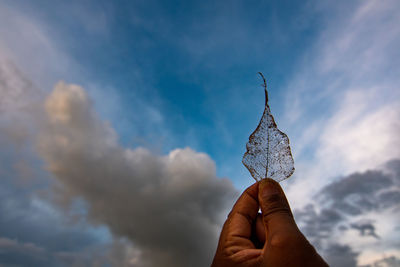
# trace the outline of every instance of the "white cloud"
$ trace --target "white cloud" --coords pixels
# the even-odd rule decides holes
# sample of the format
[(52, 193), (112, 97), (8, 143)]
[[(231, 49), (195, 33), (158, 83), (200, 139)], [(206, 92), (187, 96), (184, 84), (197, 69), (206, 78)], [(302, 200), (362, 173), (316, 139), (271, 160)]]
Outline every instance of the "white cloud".
[(320, 136), (320, 147), (317, 151), (317, 158), (323, 159), (325, 164), (325, 169), (328, 173), (337, 175), (339, 170), (345, 170), (346, 172), (363, 171), (370, 168), (374, 168), (379, 166), (390, 159), (396, 158), (400, 158), (400, 151), (392, 148), (400, 147), (400, 137), (398, 133), (400, 132), (400, 101), (386, 104), (374, 109), (374, 99), (378, 99), (379, 92), (370, 93), (364, 90), (350, 90), (345, 96), (337, 111), (327, 122)]
[[(291, 138), (296, 170), (294, 177), (283, 184), (287, 186), (287, 194), (293, 208), (301, 209), (312, 201), (317, 210), (323, 210), (327, 203), (313, 199), (315, 194), (327, 185), (350, 173), (372, 169), (381, 169), (384, 162), (394, 158), (399, 158), (400, 133), (400, 75), (398, 51), (400, 45), (399, 24), (400, 4), (396, 1), (361, 1), (356, 3), (339, 2), (334, 5), (322, 3), (316, 5), (317, 12), (327, 12), (331, 14), (322, 22), (320, 36), (306, 54), (298, 67), (298, 71), (287, 86), (288, 92), (286, 103), (286, 119), (282, 121), (283, 128), (288, 129), (287, 133)], [(396, 223), (388, 210), (382, 210), (351, 219), (374, 219), (375, 230), (382, 240), (378, 240), (373, 237), (359, 238), (355, 229), (344, 232), (330, 233), (331, 241), (339, 240), (341, 245), (347, 245), (359, 254), (355, 256), (360, 264), (366, 264), (380, 258), (387, 252), (397, 256), (398, 252), (390, 234)], [(361, 184), (348, 189), (355, 191)], [(384, 247), (383, 242), (392, 244)]]
[(296, 166), (295, 179), (290, 182), (289, 193), (294, 200), (292, 205), (301, 206), (305, 204), (304, 200), (330, 181), (338, 176), (377, 167), (387, 160), (399, 156), (400, 152), (392, 147), (399, 146), (400, 140), (399, 133), (400, 95), (398, 85), (400, 81), (399, 63), (396, 50), (400, 43), (398, 22), (400, 6), (396, 1), (363, 1), (349, 6), (342, 3), (334, 6), (317, 5), (321, 10), (334, 12), (327, 21), (323, 21), (323, 30), (315, 43), (309, 50), (298, 68), (299, 70), (288, 85), (286, 116), (282, 123), (291, 139)]
[(164, 156), (157, 155), (144, 148), (131, 149), (122, 147), (118, 144), (116, 134), (109, 124), (100, 120), (91, 105), (84, 90), (76, 85), (70, 85), (59, 82), (45, 103), (48, 120), (39, 137), (38, 149), (44, 158), (48, 169), (62, 186), (59, 197), (67, 201), (76, 197), (83, 198), (88, 204), (88, 219), (93, 223), (106, 225), (114, 235), (128, 238), (140, 251), (140, 266), (186, 266), (195, 264), (202, 266), (209, 264), (212, 258), (222, 220), (236, 193), (230, 181), (217, 178), (215, 164), (208, 155), (196, 152), (189, 148), (174, 150)]

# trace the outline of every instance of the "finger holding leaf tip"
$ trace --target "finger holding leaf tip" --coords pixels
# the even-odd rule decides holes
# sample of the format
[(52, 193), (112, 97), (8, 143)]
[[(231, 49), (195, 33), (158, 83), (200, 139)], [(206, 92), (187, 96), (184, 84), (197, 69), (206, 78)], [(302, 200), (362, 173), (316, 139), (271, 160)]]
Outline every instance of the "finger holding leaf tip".
[(294, 171), (294, 163), (287, 135), (279, 130), (271, 113), (268, 101), (267, 83), (263, 75), (259, 73), (263, 79), (265, 92), (265, 109), (257, 128), (250, 136), (246, 146), (246, 151), (243, 157), (242, 162), (256, 182), (245, 190), (234, 205), (222, 230), (217, 250), (212, 265), (214, 267), (236, 266), (241, 267), (280, 266), (328, 266), (300, 231), (297, 226), (284, 192), (279, 182), (290, 177)]
[(249, 224), (251, 224), (255, 219), (257, 215), (259, 209), (258, 196), (259, 184), (260, 183), (256, 182), (245, 190), (237, 200), (228, 216), (228, 220), (232, 220), (233, 216), (237, 215), (238, 214), (246, 219)]
[(273, 212), (273, 209), (280, 208), (288, 209), (289, 213), (291, 214), (290, 208), (285, 194), (282, 188), (278, 182), (270, 178), (263, 178), (259, 183), (259, 192), (258, 197), (262, 213), (269, 213)]
[(265, 178), (259, 181), (259, 193), (264, 195), (265, 194), (281, 194), (283, 191), (280, 186), (278, 182), (270, 178)]
[(283, 233), (281, 232), (290, 233), (288, 232), (296, 233), (299, 231), (293, 217), (290, 207), (283, 190), (278, 182), (270, 178), (266, 178), (259, 182), (259, 201), (262, 212), (262, 220), (265, 227), (266, 234), (268, 239), (272, 238), (276, 233)]
[(253, 210), (257, 205), (258, 207), (258, 198), (259, 182), (255, 182), (254, 184), (245, 189), (234, 205), (230, 214), (238, 211), (245, 212), (249, 210)]
[[(258, 197), (258, 181), (245, 190), (238, 199), (234, 205), (223, 227), (219, 244), (219, 250), (226, 250), (226, 253), (233, 255), (244, 249), (255, 249), (254, 245), (251, 241), (253, 223), (255, 223), (259, 208)], [(244, 257), (240, 252), (239, 254)]]

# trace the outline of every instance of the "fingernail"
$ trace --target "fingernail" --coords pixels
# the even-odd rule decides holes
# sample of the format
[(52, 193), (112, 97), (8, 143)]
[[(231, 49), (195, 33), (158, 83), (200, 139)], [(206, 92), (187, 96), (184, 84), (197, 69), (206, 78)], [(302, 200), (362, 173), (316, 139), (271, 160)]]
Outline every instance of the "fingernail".
[(259, 184), (259, 188), (260, 194), (262, 198), (266, 198), (272, 195), (276, 195), (281, 193), (280, 187), (278, 183), (272, 179), (268, 178), (264, 178), (266, 179), (262, 179)]

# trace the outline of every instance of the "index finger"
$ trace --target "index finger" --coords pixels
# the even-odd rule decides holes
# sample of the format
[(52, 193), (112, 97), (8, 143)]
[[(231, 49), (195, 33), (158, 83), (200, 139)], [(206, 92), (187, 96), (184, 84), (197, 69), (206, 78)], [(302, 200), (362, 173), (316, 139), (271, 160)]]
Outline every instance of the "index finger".
[(226, 223), (224, 227), (225, 232), (226, 235), (235, 236), (246, 238), (250, 238), (252, 231), (252, 225), (254, 222), (258, 213), (259, 208), (258, 195), (258, 181), (245, 190), (239, 198), (233, 207), (229, 215)]

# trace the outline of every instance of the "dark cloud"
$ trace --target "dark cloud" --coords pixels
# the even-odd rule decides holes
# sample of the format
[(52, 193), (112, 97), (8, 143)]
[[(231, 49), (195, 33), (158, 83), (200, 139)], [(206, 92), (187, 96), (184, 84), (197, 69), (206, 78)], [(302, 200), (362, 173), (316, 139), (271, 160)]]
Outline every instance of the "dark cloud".
[(375, 261), (371, 264), (359, 266), (360, 267), (396, 267), (400, 266), (400, 259), (394, 256), (388, 256), (376, 261)]
[[(72, 225), (67, 222), (64, 217), (41, 200), (37, 197), (32, 188), (21, 187), (21, 185), (13, 183), (14, 175), (0, 161), (0, 168), (2, 172), (0, 179), (0, 265), (4, 264), (7, 266), (63, 266), (64, 259), (58, 257), (59, 254), (72, 254), (82, 258), (89, 258), (90, 251), (106, 251), (110, 249), (104, 247), (102, 238), (97, 235), (95, 231), (90, 231), (84, 222)], [(103, 262), (110, 262), (110, 259), (104, 259)]]
[(303, 210), (295, 210), (295, 216), (298, 221), (301, 228), (303, 232), (306, 236), (310, 238), (315, 245), (319, 245), (321, 239), (329, 237), (333, 229), (338, 223), (342, 221), (343, 217), (339, 212), (334, 209), (323, 209), (318, 212), (312, 204), (306, 206)]
[(393, 159), (386, 163), (386, 170), (392, 173), (394, 182), (395, 184), (400, 185), (400, 163), (399, 165), (400, 160), (396, 159)]
[(398, 189), (390, 189), (392, 190), (385, 191), (378, 194), (378, 201), (382, 207), (389, 207), (393, 205), (393, 203), (400, 203), (400, 190)]
[(339, 244), (339, 240), (332, 239), (336, 231), (343, 232), (353, 230), (358, 231), (361, 237), (372, 237), (376, 239), (380, 239), (379, 232), (378, 234), (373, 220), (362, 219), (363, 215), (370, 212), (378, 212), (388, 209), (393, 209), (398, 211), (400, 200), (400, 171), (400, 160), (390, 160), (382, 170), (372, 170), (361, 173), (355, 173), (340, 179), (328, 185), (320, 190), (316, 196), (316, 202), (308, 205), (300, 210), (295, 210), (294, 214), (302, 231), (325, 257), (330, 265), (335, 266), (356, 266), (358, 253), (353, 250), (357, 249), (347, 245)]
[[(37, 89), (11, 61), (4, 59), (0, 52), (0, 198), (0, 266), (92, 266), (96, 265), (107, 266), (111, 264), (115, 266), (124, 266), (130, 255), (130, 247), (122, 246), (119, 240), (108, 241), (107, 231), (101, 232), (87, 224), (86, 220), (78, 220), (71, 224), (70, 219), (71, 211), (67, 218), (40, 196), (49, 195), (48, 189), (50, 184), (47, 173), (41, 169), (41, 161), (35, 152), (34, 145), (35, 136), (42, 117), (40, 106), (42, 93)], [(122, 252), (117, 255), (112, 252), (117, 249)]]
[[(128, 266), (128, 255), (126, 255), (126, 249), (123, 245), (114, 243), (107, 245), (102, 245), (102, 244), (91, 247), (86, 247), (81, 250), (53, 251), (29, 242), (22, 242), (15, 239), (0, 237), (0, 266), (41, 266), (45, 267), (56, 266), (64, 267), (71, 266)], [(118, 249), (120, 251), (117, 255), (113, 252)]]
[(383, 189), (389, 189), (394, 184), (392, 176), (384, 173), (383, 171), (377, 171), (369, 171), (362, 173), (358, 173), (352, 174), (329, 185), (322, 189), (318, 196), (321, 202), (326, 202), (333, 201), (332, 206), (335, 207), (342, 212), (351, 215), (356, 215), (368, 211), (380, 208), (381, 203), (378, 201), (377, 196)]
[(44, 248), (40, 247), (33, 243), (22, 243), (15, 239), (0, 237), (0, 264), (5, 264), (10, 266), (14, 265), (21, 266), (36, 265), (38, 266), (46, 264), (47, 260), (46, 252)]
[(164, 156), (159, 156), (143, 148), (125, 149), (118, 144), (116, 134), (108, 124), (99, 120), (83, 89), (77, 86), (59, 83), (46, 102), (48, 121), (39, 138), (38, 147), (46, 163), (46, 167), (54, 176), (61, 185), (58, 189), (58, 203), (68, 203), (75, 198), (82, 198), (88, 205), (87, 219), (94, 224), (105, 224), (115, 236), (126, 237), (134, 244), (140, 259), (136, 266), (207, 266), (212, 258), (222, 220), (236, 193), (231, 183), (226, 179), (216, 178), (214, 162), (205, 154), (196, 152), (188, 148), (175, 150)]
[(361, 236), (371, 236), (377, 238), (375, 239), (379, 239), (379, 237), (375, 232), (375, 227), (372, 222), (373, 221), (366, 220), (363, 220), (353, 223), (350, 224), (350, 227), (354, 229), (358, 230)]
[(323, 255), (325, 259), (331, 267), (353, 267), (357, 266), (357, 259), (358, 253), (354, 252), (350, 246), (346, 245), (342, 245), (334, 243), (329, 245), (324, 252)]

